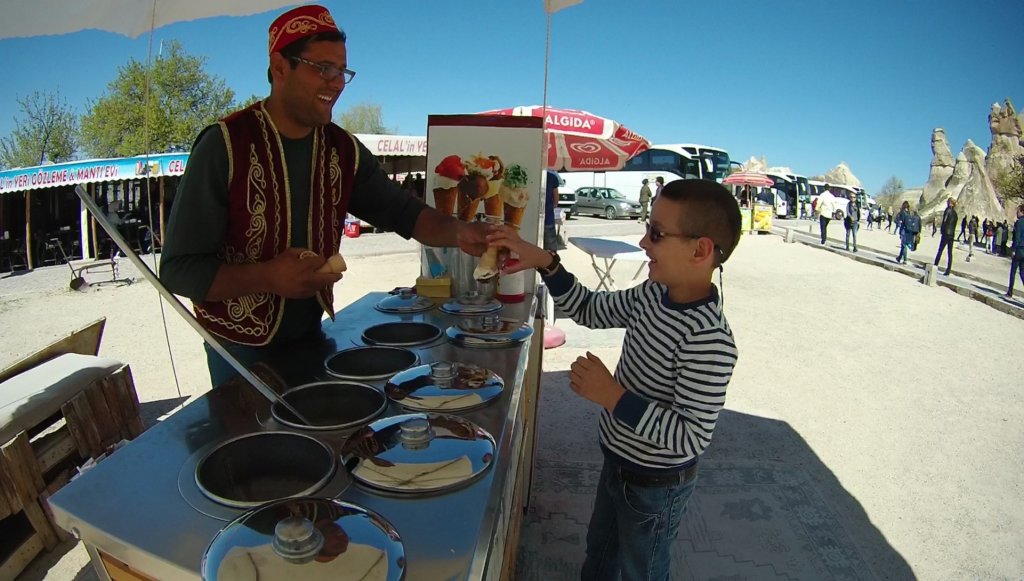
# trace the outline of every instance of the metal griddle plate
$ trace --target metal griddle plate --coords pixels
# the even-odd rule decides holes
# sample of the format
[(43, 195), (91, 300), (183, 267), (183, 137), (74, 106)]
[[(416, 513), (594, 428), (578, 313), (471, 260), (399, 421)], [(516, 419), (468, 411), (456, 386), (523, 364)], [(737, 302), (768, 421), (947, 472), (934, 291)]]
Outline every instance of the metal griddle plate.
[(306, 581), (356, 579), (395, 581), (403, 578), (405, 567), (405, 550), (398, 532), (378, 514), (355, 505), (335, 500), (306, 497), (273, 502), (246, 513), (229, 524), (215, 536), (204, 554), (201, 565), (202, 578), (208, 581), (229, 581), (267, 579), (293, 581)]
[(502, 395), (504, 384), (503, 380), (492, 371), (472, 364), (443, 361), (422, 365), (402, 372), (391, 378), (385, 387), (385, 391), (390, 399), (407, 409), (419, 411), (438, 411), (453, 412), (470, 410), (485, 405)]
[(431, 413), (415, 413), (380, 419), (352, 435), (341, 450), (346, 463), (351, 469), (351, 475), (357, 481), (374, 488), (407, 494), (453, 490), (472, 482), (487, 470), (493, 462), (495, 446), (493, 437), (483, 429), (465, 419), (456, 416)]

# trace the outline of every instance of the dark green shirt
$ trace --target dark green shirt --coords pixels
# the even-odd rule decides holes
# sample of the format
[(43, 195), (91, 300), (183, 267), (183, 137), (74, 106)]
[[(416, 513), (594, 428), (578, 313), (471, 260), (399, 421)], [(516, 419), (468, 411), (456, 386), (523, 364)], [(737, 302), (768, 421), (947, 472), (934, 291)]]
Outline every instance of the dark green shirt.
[[(217, 272), (223, 262), (223, 250), (228, 220), (228, 154), (220, 128), (215, 124), (204, 130), (190, 154), (186, 169), (175, 196), (162, 250), (160, 279), (169, 290), (197, 302), (205, 300)], [(393, 231), (407, 239), (411, 237), (417, 219), (424, 206), (422, 202), (401, 189), (389, 179), (373, 155), (359, 142), (359, 158), (348, 212), (380, 228)], [(308, 248), (307, 237), (313, 138), (311, 133), (306, 138), (294, 140), (281, 137), (291, 195), (291, 230), (293, 247)], [(307, 299), (286, 299), (283, 319), (272, 344), (299, 339), (319, 328), (323, 310), (314, 296)]]

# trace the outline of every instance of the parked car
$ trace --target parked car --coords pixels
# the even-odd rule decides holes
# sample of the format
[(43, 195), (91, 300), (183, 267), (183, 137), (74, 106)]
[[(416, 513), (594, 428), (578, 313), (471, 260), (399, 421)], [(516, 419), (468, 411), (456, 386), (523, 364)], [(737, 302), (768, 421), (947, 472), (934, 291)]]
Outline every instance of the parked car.
[(641, 215), (641, 206), (637, 200), (631, 200), (614, 188), (600, 187), (582, 187), (575, 190), (576, 201), (572, 211), (576, 215), (590, 214), (604, 217), (611, 220), (617, 219), (622, 217), (637, 218)]

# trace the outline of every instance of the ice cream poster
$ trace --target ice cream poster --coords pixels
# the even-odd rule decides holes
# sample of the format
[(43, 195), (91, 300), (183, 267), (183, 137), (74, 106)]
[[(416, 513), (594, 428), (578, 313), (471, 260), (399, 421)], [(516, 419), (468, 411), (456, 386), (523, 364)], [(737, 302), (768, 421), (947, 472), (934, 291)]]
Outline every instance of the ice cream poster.
[[(541, 240), (544, 198), (543, 133), (542, 118), (481, 115), (428, 116), (427, 163), (425, 195), (427, 203), (441, 211), (465, 221), (484, 220), (503, 223), (517, 228), (523, 239), (537, 243)], [(532, 283), (526, 290), (532, 292)]]

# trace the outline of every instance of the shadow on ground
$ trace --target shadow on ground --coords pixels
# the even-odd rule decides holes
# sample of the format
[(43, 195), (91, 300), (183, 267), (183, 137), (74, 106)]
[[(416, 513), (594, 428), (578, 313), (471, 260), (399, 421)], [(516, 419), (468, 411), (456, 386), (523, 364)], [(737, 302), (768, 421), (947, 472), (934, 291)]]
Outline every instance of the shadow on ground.
[(160, 418), (173, 411), (189, 399), (185, 396), (151, 401), (141, 403), (140, 408), (140, 416), (146, 429), (149, 429), (159, 422)]
[[(785, 422), (726, 410), (721, 414), (712, 444), (701, 464), (697, 486), (684, 518), (674, 550), (674, 579), (696, 580), (813, 579), (817, 580), (914, 579), (910, 566), (874, 526), (855, 497), (851, 496), (795, 430)], [(516, 578), (524, 581), (578, 579), (585, 549), (586, 531), (601, 467), (601, 454), (597, 444), (597, 407), (578, 398), (568, 387), (567, 371), (544, 373), (539, 407), (538, 439), (532, 500), (523, 521)]]

